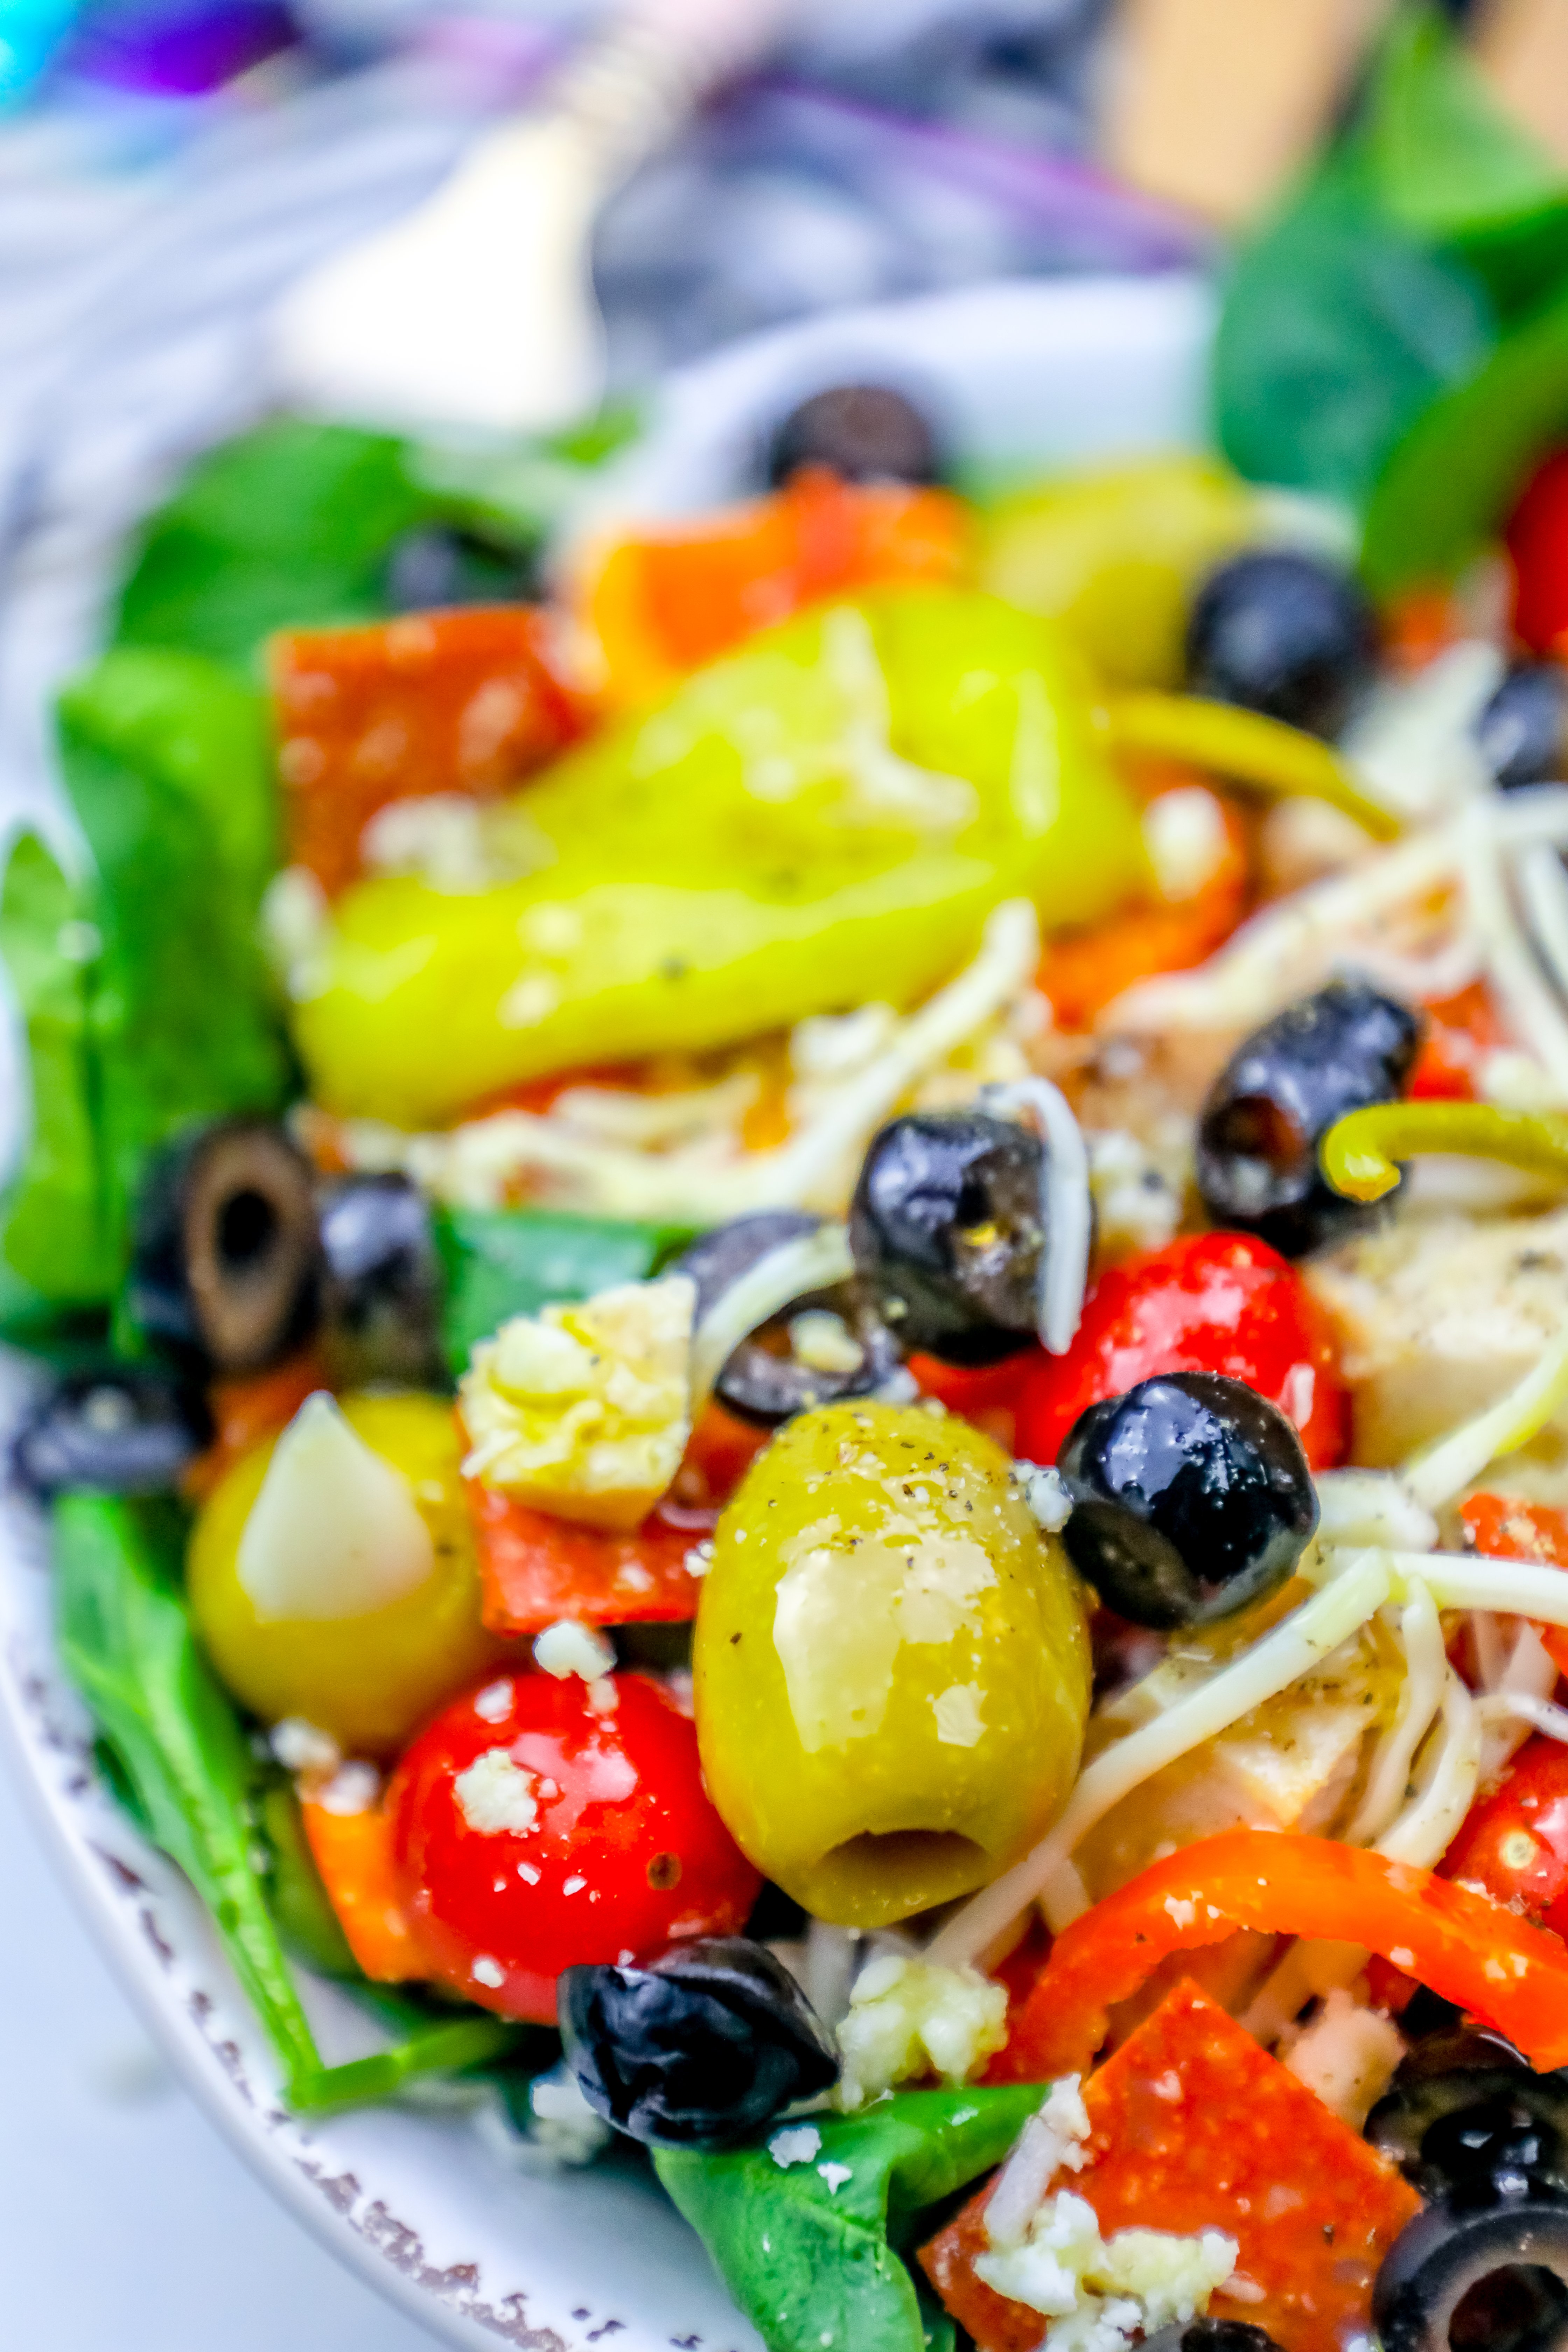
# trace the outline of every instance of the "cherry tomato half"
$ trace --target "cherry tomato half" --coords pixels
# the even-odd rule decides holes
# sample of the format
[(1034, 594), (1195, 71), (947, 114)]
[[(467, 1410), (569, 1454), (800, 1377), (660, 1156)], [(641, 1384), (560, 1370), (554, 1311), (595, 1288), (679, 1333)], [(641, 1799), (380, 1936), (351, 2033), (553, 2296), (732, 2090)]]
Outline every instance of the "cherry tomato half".
[(1157, 1251), (1127, 1260), (1105, 1274), (1086, 1305), (1079, 1333), (1065, 1357), (1030, 1356), (1016, 1395), (1016, 1451), (1025, 1459), (1051, 1465), (1082, 1412), (1157, 1373), (1184, 1370), (1215, 1371), (1242, 1381), (1278, 1404), (1298, 1427), (1310, 1465), (1321, 1469), (1343, 1460), (1347, 1441), (1348, 1405), (1325, 1320), (1296, 1269), (1256, 1237), (1223, 1232), (1181, 1238)]
[(1559, 1934), (1568, 1936), (1568, 1748), (1542, 1735), (1529, 1740), (1510, 1764), (1500, 1788), (1472, 1809), (1441, 1864), (1442, 1875), (1482, 1887), (1502, 1904), (1521, 1903), (1531, 1916)]
[(485, 1684), (439, 1715), (405, 1752), (387, 1793), (399, 1888), (434, 1974), (473, 2000), (510, 2017), (553, 2022), (557, 1974), (574, 1963), (627, 1962), (678, 1939), (740, 1931), (762, 1884), (736, 1846), (702, 1787), (694, 1726), (657, 1682), (632, 1673), (593, 1684), (531, 1672)]
[(1568, 449), (1549, 456), (1529, 482), (1506, 528), (1506, 543), (1514, 569), (1513, 627), (1518, 637), (1532, 653), (1546, 654), (1568, 624)]

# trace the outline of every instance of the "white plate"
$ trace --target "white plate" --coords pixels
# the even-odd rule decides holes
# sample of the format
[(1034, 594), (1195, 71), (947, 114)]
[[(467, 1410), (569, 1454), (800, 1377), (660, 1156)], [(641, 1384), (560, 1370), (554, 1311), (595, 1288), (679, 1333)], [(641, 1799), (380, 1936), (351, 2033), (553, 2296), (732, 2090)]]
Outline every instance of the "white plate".
[[(236, 1989), (202, 1908), (177, 1873), (140, 1840), (93, 1777), (87, 1717), (53, 1663), (41, 1527), (14, 1501), (0, 1514), (0, 1718), (13, 1759), (89, 1927), (195, 2096), (257, 2171), (322, 2240), (452, 2345), (574, 2352), (613, 2340), (616, 2352), (739, 2352), (758, 2343), (713, 2278), (699, 2243), (633, 2161), (622, 2158), (587, 2172), (537, 2179), (507, 2169), (468, 2116), (408, 2107), (373, 2109), (304, 2126), (282, 2112), (275, 2066)], [(666, 513), (731, 493), (745, 481), (760, 434), (804, 393), (847, 376), (888, 375), (927, 391), (967, 458), (994, 465), (1053, 464), (1189, 445), (1201, 437), (1212, 298), (1190, 279), (998, 285), (817, 320), (740, 346), (675, 377), (663, 391), (650, 439), (616, 468), (600, 504), (617, 512)], [(82, 619), (96, 607), (95, 583), (45, 566), (13, 597), (5, 625), (10, 643), (49, 648), (21, 681), (36, 706), (60, 670), (89, 651)], [(329, 1986), (305, 1988), (329, 2056), (351, 2055), (365, 2045), (363, 2021)], [(17, 1360), (0, 1364), (0, 1425), (10, 1419), (27, 1373)], [(30, 806), (39, 806), (47, 781), (12, 773)]]

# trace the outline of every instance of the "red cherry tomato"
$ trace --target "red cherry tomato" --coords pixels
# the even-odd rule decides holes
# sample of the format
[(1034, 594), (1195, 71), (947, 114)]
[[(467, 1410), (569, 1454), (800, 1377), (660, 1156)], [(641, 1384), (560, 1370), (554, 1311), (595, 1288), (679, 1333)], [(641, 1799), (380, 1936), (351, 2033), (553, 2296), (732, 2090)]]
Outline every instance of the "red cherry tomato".
[(1110, 1269), (1092, 1292), (1072, 1348), (1060, 1359), (1038, 1353), (1029, 1357), (1016, 1400), (1017, 1452), (1025, 1459), (1051, 1465), (1078, 1418), (1089, 1407), (1162, 1371), (1211, 1371), (1241, 1380), (1280, 1407), (1297, 1426), (1312, 1467), (1332, 1466), (1346, 1451), (1348, 1407), (1325, 1320), (1297, 1271), (1264, 1242), (1245, 1234), (1213, 1233), (1182, 1239)]
[(1516, 1755), (1499, 1790), (1472, 1809), (1441, 1865), (1441, 1875), (1482, 1888), (1502, 1904), (1521, 1906), (1532, 1919), (1568, 1937), (1568, 1748), (1542, 1735), (1531, 1738)]
[(1516, 635), (1531, 652), (1545, 654), (1568, 625), (1568, 449), (1547, 457), (1528, 484), (1510, 520), (1505, 536), (1514, 570), (1513, 625)]
[(556, 1976), (568, 1965), (626, 1960), (687, 1937), (738, 1932), (760, 1891), (761, 1879), (735, 1845), (702, 1786), (694, 1726), (657, 1683), (635, 1673), (606, 1677), (606, 1685), (531, 1672), (490, 1682), (443, 1711), (405, 1753), (387, 1794), (399, 1889), (434, 1975), (504, 2016), (553, 2022)]

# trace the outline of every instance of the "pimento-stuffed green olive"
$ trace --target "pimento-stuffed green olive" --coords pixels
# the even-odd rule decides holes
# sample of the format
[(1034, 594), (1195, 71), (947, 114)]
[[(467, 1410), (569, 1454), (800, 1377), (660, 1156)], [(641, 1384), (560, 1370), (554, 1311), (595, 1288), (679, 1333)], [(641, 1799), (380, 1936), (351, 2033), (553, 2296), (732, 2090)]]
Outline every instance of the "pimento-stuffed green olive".
[(1040, 1531), (1005, 1454), (974, 1427), (932, 1411), (849, 1401), (798, 1416), (759, 1457), (720, 1520), (698, 1617), (694, 1661), (696, 1715), (705, 1778), (722, 1816), (751, 1861), (818, 1917), (863, 1929), (887, 1924), (986, 1884), (1045, 1832), (1076, 1775), (1089, 1694), (1089, 1655), (1081, 1591), (1058, 1543)]

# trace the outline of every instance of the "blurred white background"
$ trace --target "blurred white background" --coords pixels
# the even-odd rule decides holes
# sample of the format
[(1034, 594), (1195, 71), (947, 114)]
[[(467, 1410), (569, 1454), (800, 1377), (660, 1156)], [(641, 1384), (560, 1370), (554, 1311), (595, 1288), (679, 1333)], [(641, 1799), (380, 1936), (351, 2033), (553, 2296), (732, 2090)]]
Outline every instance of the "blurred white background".
[(0, 2244), (5, 2263), (0, 2339), (16, 2352), (429, 2352), (436, 2340), (335, 2261), (258, 2184), (188, 2099), (99, 1958), (45, 1857), (8, 1775), (0, 1770), (0, 1877), (6, 1932), (0, 1961)]

